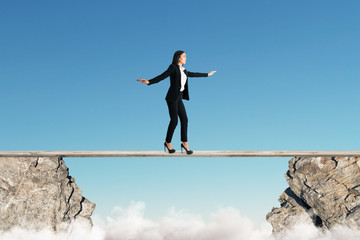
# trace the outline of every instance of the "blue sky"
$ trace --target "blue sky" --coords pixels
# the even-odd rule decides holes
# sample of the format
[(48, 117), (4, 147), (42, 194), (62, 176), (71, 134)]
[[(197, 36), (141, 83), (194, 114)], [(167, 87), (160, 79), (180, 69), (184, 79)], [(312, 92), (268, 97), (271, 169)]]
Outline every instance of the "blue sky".
[[(195, 150), (358, 150), (359, 88), (360, 32), (359, 1), (349, 1), (180, 1), (161, 1), (1, 1), (0, 6), (0, 64), (1, 150), (162, 150), (169, 119), (165, 98), (169, 83), (169, 78), (153, 86), (137, 83), (136, 78), (151, 79), (166, 70), (176, 50), (185, 50), (188, 59), (184, 67), (193, 72), (218, 71), (210, 78), (189, 78), (190, 101), (184, 101), (189, 120), (189, 147)], [(277, 199), (287, 185), (284, 177), (287, 167), (288, 158), (108, 158), (65, 158), (67, 166), (88, 199), (97, 203), (96, 214), (107, 215), (114, 206), (127, 206), (132, 201), (144, 201), (147, 206), (146, 215), (155, 218), (161, 216), (171, 207), (205, 215), (220, 206), (232, 206), (256, 222), (262, 221), (273, 206), (278, 206)], [(174, 148), (180, 150), (180, 129), (178, 125), (172, 143)]]

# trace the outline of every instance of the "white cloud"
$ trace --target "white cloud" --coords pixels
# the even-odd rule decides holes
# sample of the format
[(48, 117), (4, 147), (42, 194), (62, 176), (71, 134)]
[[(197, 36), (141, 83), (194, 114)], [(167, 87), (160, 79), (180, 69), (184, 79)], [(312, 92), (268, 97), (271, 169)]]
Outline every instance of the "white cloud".
[(93, 217), (94, 225), (91, 229), (85, 222), (78, 221), (73, 224), (67, 233), (55, 234), (49, 230), (45, 230), (38, 232), (30, 232), (22, 229), (16, 228), (9, 232), (0, 234), (0, 240), (61, 240), (65, 239), (70, 240), (144, 240), (327, 240), (360, 239), (360, 230), (353, 230), (339, 226), (330, 231), (320, 231), (313, 226), (300, 220), (293, 229), (288, 231), (285, 235), (275, 238), (271, 233), (272, 229), (269, 223), (265, 223), (260, 226), (255, 226), (251, 220), (241, 215), (237, 209), (231, 207), (223, 208), (211, 214), (211, 218), (206, 222), (198, 215), (191, 214), (184, 211), (178, 211), (173, 208), (169, 210), (168, 214), (157, 221), (144, 218), (145, 208), (145, 204), (141, 202), (136, 202), (131, 204), (128, 208), (114, 208), (114, 217), (107, 217), (105, 220), (97, 216)]

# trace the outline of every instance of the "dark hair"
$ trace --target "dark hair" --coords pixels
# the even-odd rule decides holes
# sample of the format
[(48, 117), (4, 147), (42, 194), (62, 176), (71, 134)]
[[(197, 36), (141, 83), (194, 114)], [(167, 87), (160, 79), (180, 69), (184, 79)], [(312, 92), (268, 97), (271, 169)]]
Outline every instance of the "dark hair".
[(179, 50), (175, 52), (173, 58), (172, 64), (178, 64), (180, 56), (185, 52), (181, 50)]

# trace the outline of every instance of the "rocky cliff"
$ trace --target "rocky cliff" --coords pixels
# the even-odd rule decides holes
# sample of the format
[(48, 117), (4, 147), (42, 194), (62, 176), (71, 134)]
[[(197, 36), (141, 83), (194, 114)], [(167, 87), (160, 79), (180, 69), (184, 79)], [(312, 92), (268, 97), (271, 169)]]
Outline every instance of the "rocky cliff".
[(360, 158), (354, 157), (298, 157), (289, 160), (289, 169), (285, 175), (287, 181), (289, 186), (281, 195), (279, 201), (282, 207), (278, 208), (273, 208), (271, 212), (267, 214), (266, 218), (272, 225), (274, 232), (281, 232), (293, 226), (301, 216), (301, 221), (308, 221), (320, 228), (329, 229), (338, 224), (353, 228), (360, 228)]
[(75, 183), (75, 179), (69, 176), (69, 172), (63, 160), (57, 157), (2, 157), (0, 160), (0, 231), (7, 231), (14, 227), (19, 227), (31, 230), (39, 230), (45, 228), (50, 228), (57, 232), (65, 230), (74, 219), (80, 218), (92, 224), (90, 217), (96, 205), (82, 196), (81, 190)]

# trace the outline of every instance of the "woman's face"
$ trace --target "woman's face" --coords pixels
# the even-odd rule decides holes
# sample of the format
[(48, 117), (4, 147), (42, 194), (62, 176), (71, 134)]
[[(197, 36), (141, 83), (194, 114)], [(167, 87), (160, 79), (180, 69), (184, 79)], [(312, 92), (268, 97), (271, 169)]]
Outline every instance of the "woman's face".
[(183, 65), (186, 63), (186, 54), (184, 53), (182, 54), (181, 54), (179, 59), (179, 63)]

